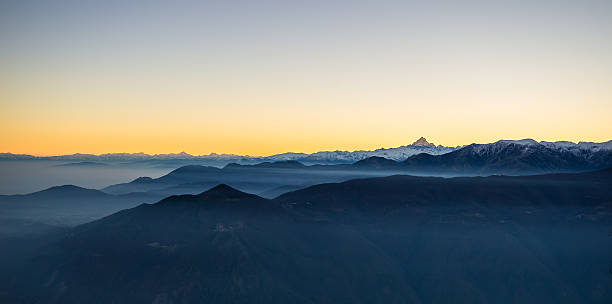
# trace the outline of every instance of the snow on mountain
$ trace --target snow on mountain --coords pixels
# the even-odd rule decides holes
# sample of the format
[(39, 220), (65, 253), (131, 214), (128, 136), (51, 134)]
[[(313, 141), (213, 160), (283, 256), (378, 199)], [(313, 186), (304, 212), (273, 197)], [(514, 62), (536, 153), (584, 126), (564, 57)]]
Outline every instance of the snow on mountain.
[(402, 161), (413, 155), (424, 153), (434, 155), (438, 155), (450, 152), (458, 149), (453, 147), (435, 146), (408, 145), (395, 148), (383, 148), (371, 151), (360, 150), (351, 152), (347, 151), (324, 151), (311, 154), (301, 159), (296, 159), (299, 161), (313, 162), (322, 161), (329, 162), (334, 161), (353, 162), (375, 156), (390, 159), (397, 161)]
[(287, 153), (278, 154), (266, 157), (263, 157), (267, 160), (272, 161), (283, 161), (299, 159), (305, 157), (306, 157), (310, 154), (302, 153), (287, 152)]
[(531, 145), (538, 144), (538, 142), (532, 139), (527, 138), (529, 139), (513, 140), (499, 140), (498, 143), (512, 143), (522, 145)]
[(398, 161), (402, 161), (413, 155), (421, 153), (425, 153), (436, 155), (447, 153), (455, 150), (460, 147), (451, 147), (437, 146), (433, 143), (429, 143), (423, 136), (410, 145), (407, 145), (394, 148), (382, 148), (371, 151), (367, 150), (347, 151), (323, 151), (310, 154), (290, 152), (268, 156), (256, 156), (212, 153), (207, 155), (192, 155), (184, 152), (169, 154), (159, 154), (151, 155), (143, 153), (110, 153), (98, 155), (88, 154), (77, 154), (45, 157), (38, 157), (5, 153), (0, 155), (0, 158), (7, 159), (22, 159), (25, 157), (50, 159), (54, 160), (83, 161), (129, 161), (152, 160), (209, 160), (219, 162), (240, 162), (245, 161), (249, 162), (272, 161), (288, 161), (292, 160), (312, 164), (320, 163), (324, 164), (343, 163), (350, 163), (374, 156), (382, 157)]
[(596, 151), (605, 150), (612, 150), (612, 139), (611, 141), (599, 143), (587, 142), (580, 142), (576, 145), (583, 149), (598, 150)]
[(583, 156), (587, 157), (598, 152), (612, 151), (612, 141), (604, 142), (600, 143), (586, 142), (572, 143), (574, 142), (564, 141), (550, 142), (544, 141), (538, 142), (532, 139), (523, 139), (519, 140), (500, 140), (494, 143), (484, 144), (473, 144), (469, 146), (473, 152), (482, 155), (500, 153), (502, 150), (507, 149), (512, 146), (522, 147), (523, 154), (539, 150), (546, 150), (559, 153), (570, 153), (579, 156)]
[[(87, 154), (76, 154), (46, 157), (38, 157), (27, 155), (20, 155), (8, 153), (0, 153), (0, 159), (38, 159), (92, 161), (129, 161), (152, 160), (179, 160), (202, 161), (213, 161), (222, 165), (232, 162), (243, 163), (250, 163), (268, 161), (297, 161), (307, 164), (320, 164), (351, 163), (371, 157), (376, 156), (398, 161), (403, 161), (412, 156), (423, 153), (434, 155), (441, 155), (463, 148), (459, 146), (455, 147), (436, 146), (422, 137), (411, 144), (394, 148), (382, 148), (374, 150), (339, 151), (322, 151), (310, 154), (290, 152), (268, 156), (256, 156), (212, 153), (207, 155), (192, 155), (184, 152), (169, 154), (159, 154), (151, 155), (143, 153), (112, 153), (99, 155)], [(520, 140), (502, 140), (487, 144), (474, 144), (467, 146), (472, 153), (489, 155), (498, 153), (512, 145), (523, 147), (525, 153), (539, 149), (544, 149), (577, 155), (585, 155), (603, 151), (612, 151), (612, 141), (599, 143), (587, 142), (574, 143), (567, 141), (548, 142), (544, 141), (538, 142), (532, 139), (522, 139)]]
[(550, 173), (557, 172), (577, 172), (607, 168), (612, 166), (612, 155), (611, 142), (600, 143), (538, 142), (531, 139), (521, 140), (502, 140), (487, 144), (472, 144), (452, 152), (437, 156), (431, 156), (423, 154), (410, 157), (404, 162), (406, 166), (416, 171), (445, 173), (446, 174), (509, 174), (513, 175)]
[(411, 145), (407, 145), (394, 148), (382, 148), (375, 150), (337, 151), (322, 151), (310, 154), (298, 153), (285, 153), (262, 158), (268, 161), (294, 160), (306, 163), (350, 163), (365, 159), (373, 156), (382, 157), (398, 161), (402, 161), (413, 155), (423, 153), (434, 155), (438, 155), (450, 152), (460, 147), (454, 147), (436, 146), (435, 144), (427, 142), (425, 138), (421, 137)]
[(612, 140), (610, 141), (598, 143), (590, 142), (583, 142), (575, 143), (568, 141), (562, 141), (550, 142), (544, 141), (538, 142), (532, 139), (524, 139), (520, 140), (501, 140), (496, 143), (512, 143), (522, 145), (542, 145), (550, 149), (557, 150), (581, 150), (593, 152), (601, 151), (606, 150), (612, 150)]

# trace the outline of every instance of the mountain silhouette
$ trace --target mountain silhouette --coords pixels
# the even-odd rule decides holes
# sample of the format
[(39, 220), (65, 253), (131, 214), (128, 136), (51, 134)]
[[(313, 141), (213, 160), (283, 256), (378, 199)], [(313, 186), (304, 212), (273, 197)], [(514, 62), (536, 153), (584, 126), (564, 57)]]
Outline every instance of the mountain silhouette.
[(151, 203), (164, 197), (148, 193), (130, 193), (118, 195), (113, 195), (97, 190), (84, 188), (72, 185), (63, 185), (24, 195), (8, 195), (0, 196), (0, 207), (3, 211), (2, 218), (9, 220), (23, 220), (37, 224), (41, 227), (48, 225), (64, 227), (85, 223), (113, 213), (126, 208), (130, 208), (142, 203)]
[(434, 155), (423, 153), (412, 156), (401, 162), (377, 156), (368, 157), (351, 164), (325, 165), (305, 165), (295, 161), (266, 162), (253, 165), (229, 164), (223, 168), (195, 165), (181, 167), (160, 178), (152, 179), (139, 178), (129, 183), (113, 185), (102, 190), (112, 194), (123, 194), (133, 192), (146, 192), (158, 195), (169, 195), (183, 193), (195, 194), (221, 183), (227, 184), (243, 191), (264, 195), (279, 195), (278, 189), (294, 189), (316, 184), (332, 182), (339, 182), (357, 178), (384, 176), (396, 174), (451, 176), (484, 176), (497, 174), (512, 175), (526, 175), (568, 172), (582, 172), (601, 169), (612, 166), (612, 151), (607, 144), (540, 143), (530, 139), (514, 141), (502, 141), (491, 144), (473, 144), (446, 154)]
[(77, 197), (98, 198), (110, 197), (110, 195), (101, 191), (93, 189), (89, 189), (80, 187), (73, 185), (63, 185), (61, 186), (56, 186), (40, 191), (29, 194), (23, 195), (15, 195), (25, 198), (45, 198), (49, 199), (56, 198), (64, 198), (67, 196)]
[[(601, 253), (612, 251), (607, 229), (612, 221), (611, 191), (612, 169), (578, 174), (554, 174), (518, 177), (506, 176), (441, 178), (400, 175), (317, 185), (285, 194), (272, 201), (220, 184), (198, 195), (171, 196), (152, 205), (144, 204), (75, 228), (61, 240), (36, 251), (33, 260), (20, 271), (26, 278), (20, 288), (27, 299), (56, 303), (162, 302), (303, 303), (486, 302), (493, 300), (500, 303), (553, 301), (561, 303), (607, 303), (612, 297), (611, 289), (600, 289), (601, 284), (612, 284), (608, 272), (609, 256)], [(576, 267), (577, 252), (582, 260)]]
[(547, 173), (548, 172), (576, 172), (600, 169), (612, 166), (612, 150), (587, 150), (574, 149), (570, 150), (541, 144), (531, 140), (522, 140), (520, 141), (502, 141), (485, 145), (473, 144), (443, 155), (434, 155), (419, 154), (406, 159), (402, 164), (408, 169), (414, 171), (422, 171), (431, 173), (460, 174), (514, 174), (518, 175)]
[(435, 147), (436, 145), (432, 143), (429, 143), (424, 137), (420, 137), (418, 140), (411, 144), (414, 146), (424, 146)]
[(224, 168), (239, 168), (243, 167), (252, 168), (272, 168), (295, 169), (300, 169), (306, 166), (297, 161), (293, 160), (288, 160), (286, 161), (264, 162), (258, 164), (250, 165), (243, 166), (243, 165), (232, 163), (233, 164), (229, 164)]
[(220, 184), (212, 188), (199, 194), (198, 196), (206, 199), (218, 198), (229, 199), (242, 199), (256, 197), (255, 195), (249, 194), (235, 189), (225, 184)]

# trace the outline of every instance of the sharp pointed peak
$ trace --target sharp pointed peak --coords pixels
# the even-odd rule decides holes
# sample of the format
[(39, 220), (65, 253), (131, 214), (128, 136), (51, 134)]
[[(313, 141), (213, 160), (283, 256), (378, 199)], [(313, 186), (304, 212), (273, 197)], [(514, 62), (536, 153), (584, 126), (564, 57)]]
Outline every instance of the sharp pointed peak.
[(435, 147), (435, 144), (431, 143), (428, 142), (425, 137), (420, 137), (420, 138), (411, 144), (414, 146), (428, 146)]
[(226, 184), (222, 183), (213, 187), (208, 190), (203, 192), (202, 194), (205, 193), (213, 192), (226, 191), (236, 191), (240, 192), (240, 191)]

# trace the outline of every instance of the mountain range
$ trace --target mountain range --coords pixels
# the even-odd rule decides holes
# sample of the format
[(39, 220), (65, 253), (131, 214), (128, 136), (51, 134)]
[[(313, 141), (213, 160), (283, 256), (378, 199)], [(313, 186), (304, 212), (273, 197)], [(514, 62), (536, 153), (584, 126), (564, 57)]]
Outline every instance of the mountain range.
[[(612, 299), (610, 269), (612, 213), (612, 142), (598, 143), (538, 142), (529, 139), (514, 141), (504, 140), (489, 144), (471, 144), (440, 155), (418, 153), (400, 161), (374, 155), (351, 163), (307, 164), (292, 159), (247, 163), (229, 163), (223, 166), (183, 165), (158, 178), (142, 177), (95, 191), (67, 184), (24, 195), (0, 195), (0, 248), (11, 248), (0, 253), (0, 303), (105, 303), (120, 302), (159, 303), (204, 302), (260, 303), (474, 303), (503, 302), (607, 303)], [(61, 164), (65, 169), (83, 165)], [(425, 138), (416, 142), (428, 148)]]
[[(132, 193), (120, 195), (109, 194), (95, 189), (88, 189), (70, 185), (63, 185), (24, 195), (0, 195), (0, 208), (2, 212), (0, 216), (0, 221), (17, 221), (22, 225), (37, 225), (41, 224), (59, 227), (69, 227), (88, 222), (127, 208), (133, 207), (143, 203), (152, 203), (164, 197), (153, 193)], [(6, 229), (0, 230), (0, 234), (5, 233)], [(19, 231), (11, 231), (11, 233), (19, 233)]]
[(609, 273), (612, 242), (609, 229), (612, 225), (612, 169), (575, 174), (439, 178), (400, 175), (317, 185), (284, 194), (271, 201), (222, 184), (196, 195), (171, 196), (153, 204), (143, 204), (64, 232), (27, 253), (30, 257), (15, 267), (4, 297), (36, 303), (333, 303), (607, 303), (612, 297), (612, 278)]
[(459, 147), (452, 147), (438, 146), (428, 142), (425, 138), (421, 137), (412, 144), (393, 148), (382, 148), (370, 151), (366, 150), (348, 151), (322, 151), (310, 154), (302, 153), (295, 153), (291, 152), (267, 156), (256, 156), (212, 153), (207, 155), (192, 155), (184, 152), (168, 154), (159, 154), (151, 155), (143, 153), (113, 153), (97, 155), (89, 154), (76, 154), (55, 156), (41, 157), (23, 154), (0, 153), (0, 159), (15, 160), (29, 160), (38, 159), (88, 162), (105, 161), (175, 161), (179, 160), (202, 161), (206, 161), (216, 164), (224, 165), (231, 162), (242, 163), (255, 163), (269, 161), (279, 161), (292, 160), (299, 161), (306, 164), (323, 164), (350, 163), (373, 156), (383, 157), (399, 161), (416, 154), (425, 153), (436, 155), (446, 153), (456, 149)]
[[(351, 164), (321, 165), (306, 165), (294, 160), (267, 162), (250, 165), (231, 163), (221, 168), (211, 166), (191, 165), (179, 167), (158, 178), (141, 177), (126, 183), (111, 185), (100, 190), (86, 189), (70, 185), (56, 187), (26, 195), (0, 195), (1, 219), (17, 223), (14, 227), (32, 226), (31, 230), (41, 225), (70, 226), (81, 224), (142, 203), (149, 203), (171, 195), (199, 193), (222, 183), (243, 191), (259, 195), (265, 198), (274, 198), (285, 193), (323, 183), (340, 182), (358, 178), (379, 177), (401, 174), (432, 176), (484, 176), (497, 174), (516, 175), (568, 172), (581, 172), (612, 167), (612, 151), (610, 142), (597, 144), (550, 143), (523, 140), (519, 141), (502, 141), (483, 145), (473, 144), (442, 155), (418, 154), (400, 162), (380, 157), (370, 157)], [(18, 233), (21, 228), (7, 229), (13, 233)]]
[(539, 142), (529, 139), (513, 141), (504, 140), (489, 144), (473, 144), (445, 154), (436, 156), (421, 154), (410, 157), (401, 163), (412, 171), (422, 171), (431, 173), (481, 174), (511, 174), (518, 175), (557, 172), (572, 172), (585, 171), (612, 167), (612, 141), (600, 143)]
[[(340, 164), (350, 164), (373, 157), (379, 157), (399, 162), (403, 162), (416, 155), (426, 154), (434, 156), (447, 154), (458, 151), (472, 151), (473, 156), (463, 155), (476, 162), (492, 156), (497, 153), (507, 153), (511, 151), (500, 151), (510, 144), (514, 144), (530, 151), (514, 151), (514, 157), (522, 157), (539, 149), (548, 154), (556, 154), (555, 158), (566, 158), (577, 167), (584, 166), (588, 169), (597, 168), (599, 163), (607, 163), (606, 156), (612, 149), (612, 141), (599, 143), (585, 142), (574, 143), (565, 141), (551, 142), (537, 142), (531, 139), (517, 140), (502, 140), (487, 144), (475, 144), (453, 147), (436, 146), (422, 137), (412, 144), (395, 148), (385, 148), (369, 151), (364, 150), (352, 151), (323, 151), (310, 154), (302, 153), (285, 153), (268, 156), (254, 156), (227, 154), (191, 155), (184, 152), (173, 154), (161, 154), (151, 155), (143, 153), (114, 153), (97, 155), (87, 154), (77, 154), (57, 156), (42, 157), (20, 154), (0, 153), (0, 160), (42, 160), (63, 161), (62, 166), (102, 167), (109, 163), (118, 163), (123, 166), (134, 165), (142, 165), (167, 168), (176, 168), (181, 166), (195, 164), (220, 167), (233, 163), (242, 164), (257, 164), (263, 162), (296, 161), (308, 165), (323, 164), (327, 165)], [(447, 156), (442, 171), (461, 172), (460, 164), (452, 164), (450, 159), (457, 156)], [(516, 172), (533, 167), (534, 173), (545, 172), (538, 169), (538, 165), (528, 164), (524, 166), (516, 167)], [(428, 168), (427, 160), (419, 160), (413, 159), (413, 168), (421, 167)], [(491, 163), (484, 166), (482, 173), (491, 172), (496, 172), (495, 164)], [(467, 171), (478, 172), (480, 169), (468, 164)], [(500, 159), (511, 155), (499, 155)], [(549, 170), (558, 170), (552, 166)], [(534, 159), (526, 163), (538, 161)], [(569, 163), (566, 167), (572, 167)]]
[(612, 167), (612, 142), (570, 144), (563, 142), (551, 143), (528, 140), (519, 141), (500, 141), (490, 144), (472, 144), (445, 154), (435, 155), (423, 153), (411, 156), (400, 162), (385, 158), (374, 156), (349, 164), (323, 165), (306, 165), (292, 160), (260, 163), (253, 165), (246, 165), (231, 163), (222, 168), (208, 166), (192, 165), (181, 167), (159, 178), (142, 177), (130, 182), (106, 187), (103, 191), (114, 194), (126, 194), (132, 192), (147, 192), (166, 195), (186, 193), (196, 193), (222, 182), (244, 191), (258, 194), (271, 198), (282, 193), (320, 183), (342, 181), (357, 178), (394, 175), (400, 174), (450, 176), (484, 176), (497, 174), (512, 175), (521, 175), (568, 172), (581, 172)]

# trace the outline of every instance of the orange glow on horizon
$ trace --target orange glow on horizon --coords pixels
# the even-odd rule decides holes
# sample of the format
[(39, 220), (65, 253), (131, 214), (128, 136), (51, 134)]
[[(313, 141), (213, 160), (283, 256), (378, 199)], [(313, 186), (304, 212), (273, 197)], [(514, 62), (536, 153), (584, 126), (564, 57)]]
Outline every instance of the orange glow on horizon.
[(0, 54), (0, 152), (46, 155), (89, 153), (142, 152), (152, 154), (185, 152), (197, 155), (215, 153), (266, 155), (288, 152), (314, 152), (324, 150), (366, 150), (410, 144), (421, 136), (436, 144), (450, 146), (492, 142), (501, 139), (569, 140), (598, 142), (612, 140), (612, 22), (608, 3), (555, 2), (553, 10), (548, 3), (490, 5), (487, 1), (461, 4), (367, 3), (350, 5), (329, 5), (329, 10), (307, 3), (298, 6), (257, 3), (257, 10), (249, 4), (196, 2), (183, 5), (154, 1), (135, 11), (105, 4), (61, 5), (40, 1), (37, 5), (5, 4), (0, 11), (2, 47)]

